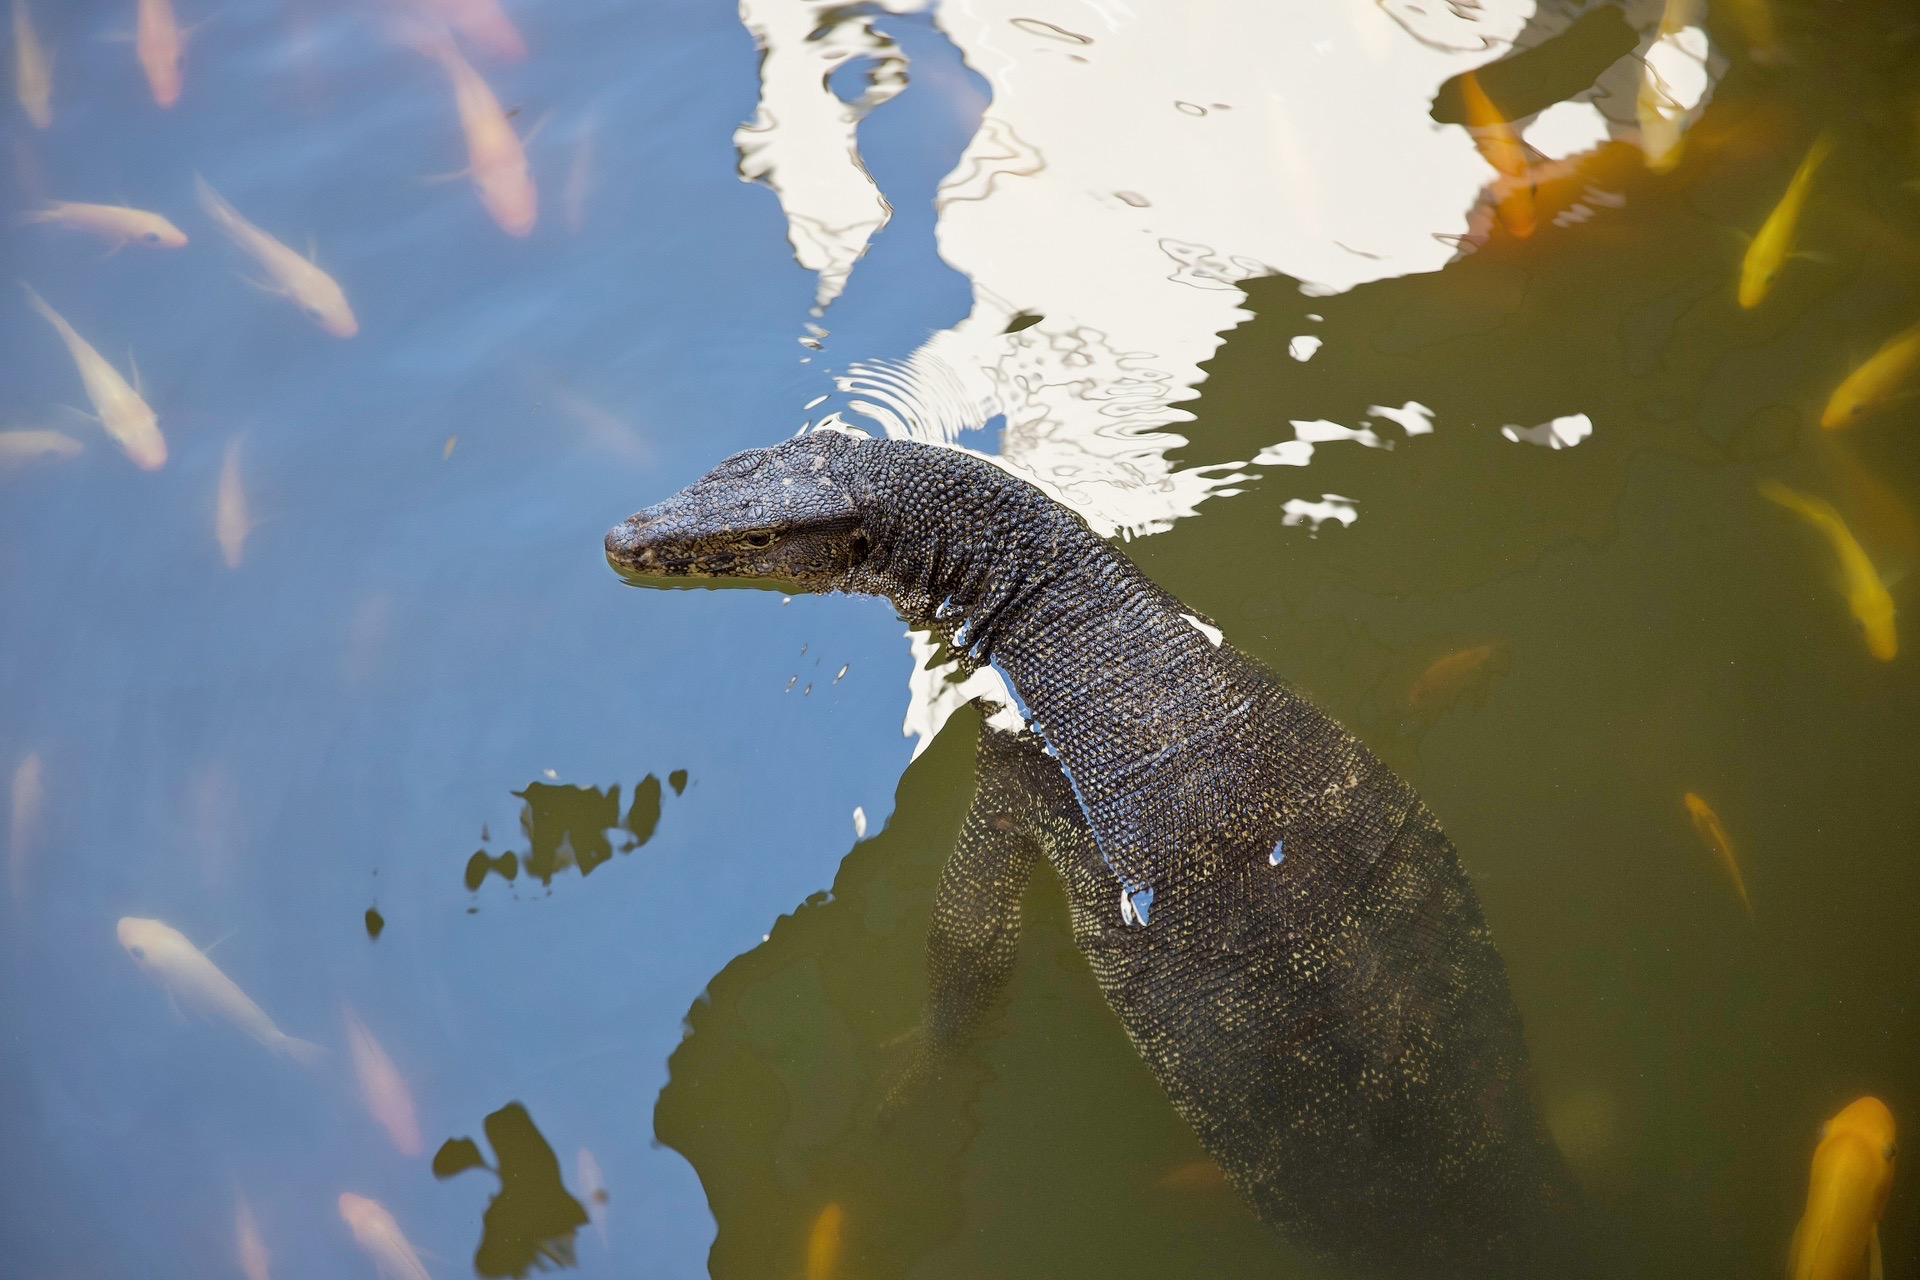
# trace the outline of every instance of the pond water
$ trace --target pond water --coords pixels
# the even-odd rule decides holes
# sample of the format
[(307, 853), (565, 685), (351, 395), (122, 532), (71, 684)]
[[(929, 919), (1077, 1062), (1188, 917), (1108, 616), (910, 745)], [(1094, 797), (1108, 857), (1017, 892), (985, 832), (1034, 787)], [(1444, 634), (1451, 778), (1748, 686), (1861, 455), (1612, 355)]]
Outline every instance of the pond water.
[[(1, 272), (31, 286), (0, 307), (0, 768), (8, 781), (0, 1045), (0, 1274), (45, 1278), (352, 1275), (403, 1267), (401, 1235), (431, 1275), (968, 1276), (1317, 1275), (1234, 1199), (1130, 1049), (1073, 946), (1058, 885), (1037, 876), (1007, 1006), (941, 1094), (895, 1125), (876, 1121), (919, 1014), (931, 893), (970, 796), (975, 713), (882, 601), (623, 588), (601, 557), (604, 529), (733, 453), (825, 422), (988, 452), (1070, 504), (1242, 647), (1309, 693), (1420, 789), (1459, 849), (1510, 972), (1548, 1122), (1599, 1215), (1650, 1276), (1769, 1274), (1782, 1267), (1821, 1123), (1861, 1093), (1920, 1118), (1920, 682), (1903, 633), (1920, 545), (1920, 383), (1895, 340), (1857, 421), (1819, 428), (1835, 387), (1920, 318), (1920, 15), (1907, 0), (1781, 0), (1139, 5), (1100, 0), (744, 1), (25, 2), (14, 6)], [(1764, 299), (1741, 306), (1743, 257), (1824, 135)], [(165, 215), (187, 242), (112, 244), (49, 201), (118, 203)], [(1920, 1210), (1899, 1179), (1881, 1229), (1888, 1274), (1920, 1267)]]

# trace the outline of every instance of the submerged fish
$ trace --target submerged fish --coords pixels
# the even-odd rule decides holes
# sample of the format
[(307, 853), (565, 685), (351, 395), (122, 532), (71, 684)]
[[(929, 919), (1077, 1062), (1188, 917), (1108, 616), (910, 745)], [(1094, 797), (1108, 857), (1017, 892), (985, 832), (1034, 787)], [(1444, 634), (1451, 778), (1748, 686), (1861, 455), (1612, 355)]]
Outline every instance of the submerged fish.
[(1704, 799), (1692, 791), (1683, 795), (1683, 802), (1690, 816), (1694, 829), (1730, 877), (1742, 904), (1751, 919), (1754, 913), (1731, 843), (1717, 815)]
[(410, 1092), (405, 1081), (383, 1048), (350, 1007), (345, 1012), (349, 1046), (363, 1102), (372, 1116), (385, 1130), (396, 1149), (408, 1157), (420, 1155), (422, 1142)]
[(340, 1216), (349, 1227), (357, 1244), (374, 1260), (383, 1280), (430, 1280), (429, 1274), (390, 1213), (376, 1201), (351, 1193), (342, 1193), (337, 1200)]
[(173, 998), (206, 1015), (222, 1017), (267, 1048), (309, 1066), (324, 1052), (321, 1046), (289, 1036), (222, 971), (178, 931), (159, 921), (128, 916), (120, 919), (117, 926), (118, 941), (141, 968)]
[(216, 499), (215, 532), (225, 562), (229, 568), (238, 568), (242, 562), (245, 539), (253, 527), (239, 470), (239, 441), (236, 437), (227, 446), (219, 479)]
[(1878, 1225), (1888, 1202), (1896, 1158), (1895, 1125), (1891, 1111), (1878, 1099), (1867, 1095), (1852, 1102), (1826, 1123), (1811, 1162), (1806, 1208), (1790, 1243), (1789, 1280), (1879, 1280), (1882, 1270)]
[(11, 779), (9, 829), (9, 876), (11, 891), (16, 907), (24, 902), (42, 798), (42, 765), (38, 752), (27, 754), (16, 768)]
[(609, 1199), (601, 1172), (596, 1160), (588, 1149), (581, 1147), (576, 1156), (576, 1176), (582, 1192), (582, 1200), (590, 1221), (600, 1236), (604, 1248), (607, 1244), (607, 1206)]
[(525, 57), (527, 50), (523, 39), (497, 0), (420, 0), (421, 7), (437, 17), (490, 57), (505, 61), (519, 61)]
[(180, 64), (184, 46), (184, 40), (169, 0), (138, 0), (135, 43), (137, 57), (147, 79), (154, 101), (161, 107), (172, 107), (180, 97), (182, 82)]
[(243, 217), (202, 178), (196, 175), (196, 188), (201, 206), (233, 243), (254, 259), (267, 274), (267, 282), (256, 282), (263, 290), (288, 298), (325, 331), (337, 337), (348, 338), (357, 334), (357, 321), (340, 286), (325, 271)]
[(1165, 1191), (1192, 1194), (1224, 1194), (1231, 1186), (1215, 1161), (1203, 1159), (1178, 1166), (1156, 1179), (1156, 1186)]
[(16, 97), (27, 117), (38, 128), (47, 128), (51, 123), (52, 59), (40, 44), (25, 0), (13, 0), (12, 19)]
[(1920, 323), (1889, 339), (1866, 361), (1857, 368), (1836, 388), (1825, 407), (1820, 421), (1823, 428), (1836, 429), (1850, 424), (1901, 397), (1901, 388), (1920, 365)]
[(424, 42), (421, 48), (441, 65), (452, 86), (468, 153), (470, 175), (483, 206), (500, 227), (513, 236), (528, 236), (537, 220), (538, 199), (520, 138), (487, 83), (460, 54), (443, 32)]
[(116, 251), (130, 242), (165, 248), (184, 247), (188, 237), (161, 214), (124, 206), (74, 202), (50, 201), (41, 208), (20, 215), (18, 221), (24, 224), (44, 224), (61, 229), (90, 233), (110, 242)]
[(844, 1213), (839, 1203), (829, 1203), (820, 1211), (813, 1224), (808, 1237), (804, 1275), (806, 1280), (833, 1280), (838, 1273), (843, 1250)]
[(1798, 493), (1775, 481), (1763, 481), (1758, 488), (1762, 495), (1805, 519), (1828, 538), (1839, 560), (1849, 607), (1863, 630), (1868, 649), (1878, 660), (1891, 661), (1897, 654), (1895, 611), (1891, 595), (1866, 553), (1835, 509), (1823, 500)]
[(236, 1207), (236, 1260), (246, 1280), (270, 1280), (270, 1257), (256, 1224), (249, 1205), (244, 1195), (238, 1195)]
[(46, 429), (24, 429), (20, 430), (0, 431), (0, 470), (43, 458), (63, 458), (75, 456), (84, 450), (81, 442), (60, 432)]
[(84, 389), (102, 426), (136, 465), (149, 470), (159, 469), (167, 460), (167, 447), (154, 413), (135, 388), (30, 287), (23, 285), (31, 306), (54, 328), (65, 344), (81, 378)]
[(1514, 236), (1521, 238), (1531, 236), (1536, 228), (1534, 185), (1525, 147), (1517, 133), (1485, 92), (1474, 73), (1468, 72), (1461, 79), (1466, 116), (1482, 155), (1502, 176), (1503, 181), (1496, 185), (1498, 196), (1496, 207), (1501, 221)]
[(1498, 647), (1490, 643), (1470, 647), (1443, 655), (1426, 668), (1410, 687), (1407, 699), (1410, 706), (1417, 709), (1451, 699), (1465, 688), (1498, 651)]
[(1741, 307), (1750, 309), (1759, 305), (1773, 286), (1785, 261), (1792, 255), (1794, 238), (1816, 172), (1834, 147), (1832, 134), (1823, 132), (1815, 140), (1798, 167), (1785, 192), (1749, 245), (1743, 260), (1737, 298)]

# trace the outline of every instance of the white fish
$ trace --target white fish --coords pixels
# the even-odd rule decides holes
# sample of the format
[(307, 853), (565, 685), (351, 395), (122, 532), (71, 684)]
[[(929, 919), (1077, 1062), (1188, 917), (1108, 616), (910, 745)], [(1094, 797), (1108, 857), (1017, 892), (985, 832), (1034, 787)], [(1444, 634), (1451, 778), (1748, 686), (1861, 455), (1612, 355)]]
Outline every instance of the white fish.
[(607, 1204), (609, 1199), (599, 1166), (590, 1151), (583, 1147), (578, 1151), (576, 1159), (576, 1173), (587, 1212), (602, 1241), (603, 1247), (607, 1246)]
[(357, 1244), (374, 1260), (381, 1276), (388, 1280), (431, 1280), (429, 1274), (390, 1213), (375, 1200), (344, 1191), (338, 1198), (339, 1214), (350, 1228)]
[(247, 1280), (270, 1280), (270, 1257), (244, 1195), (237, 1195), (236, 1216), (236, 1258), (241, 1271)]
[(36, 751), (25, 757), (14, 771), (11, 784), (9, 874), (13, 898), (17, 906), (22, 903), (26, 893), (32, 846), (37, 827), (42, 795), (41, 761)]
[(344, 1010), (350, 1050), (363, 1101), (371, 1115), (386, 1131), (394, 1145), (403, 1155), (411, 1157), (421, 1154), (422, 1141), (410, 1092), (405, 1081), (383, 1048), (349, 1006)]
[(66, 458), (76, 456), (84, 449), (80, 442), (60, 432), (46, 429), (26, 429), (20, 430), (0, 431), (0, 469), (6, 469), (44, 458)]
[(232, 242), (253, 258), (268, 275), (268, 282), (260, 285), (265, 291), (287, 297), (327, 333), (340, 338), (351, 338), (358, 332), (357, 321), (339, 284), (322, 269), (246, 219), (202, 178), (196, 175), (196, 188), (200, 204)]
[(227, 446), (219, 479), (216, 499), (215, 530), (225, 563), (231, 568), (237, 568), (242, 562), (245, 541), (253, 525), (239, 471), (239, 441), (236, 437)]
[(117, 926), (118, 941), (141, 968), (175, 999), (206, 1015), (222, 1017), (271, 1050), (310, 1066), (324, 1050), (320, 1046), (282, 1033), (267, 1014), (181, 933), (160, 921), (127, 916), (120, 919)]
[(29, 286), (23, 285), (31, 306), (54, 328), (67, 348), (81, 378), (84, 389), (104, 429), (119, 443), (128, 457), (143, 469), (154, 470), (164, 465), (168, 451), (155, 414), (136, 389)]

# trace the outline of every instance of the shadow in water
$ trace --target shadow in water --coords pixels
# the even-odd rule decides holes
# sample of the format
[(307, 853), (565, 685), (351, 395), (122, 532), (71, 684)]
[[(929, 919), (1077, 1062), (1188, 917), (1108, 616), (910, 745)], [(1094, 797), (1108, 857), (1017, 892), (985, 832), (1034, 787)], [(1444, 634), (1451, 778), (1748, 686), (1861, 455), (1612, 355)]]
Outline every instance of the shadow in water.
[[(530, 845), (524, 853), (510, 850), (495, 855), (482, 848), (470, 856), (463, 875), (468, 889), (477, 892), (490, 873), (512, 883), (522, 871), (549, 887), (555, 874), (569, 867), (577, 868), (583, 877), (612, 859), (615, 849), (625, 854), (649, 842), (656, 830), (662, 813), (663, 783), (651, 772), (634, 787), (630, 804), (622, 817), (619, 783), (607, 788), (536, 782), (513, 794), (522, 800), (521, 827)], [(686, 769), (671, 771), (667, 784), (678, 797), (689, 782)]]
[(584, 1207), (564, 1188), (557, 1159), (520, 1102), (511, 1102), (485, 1118), (484, 1132), (499, 1164), (488, 1166), (477, 1144), (469, 1137), (449, 1138), (435, 1154), (432, 1167), (436, 1178), (446, 1179), (472, 1168), (492, 1169), (502, 1185), (484, 1212), (482, 1237), (474, 1256), (474, 1269), (482, 1277), (523, 1277), (530, 1269), (575, 1265), (573, 1235), (590, 1220)]

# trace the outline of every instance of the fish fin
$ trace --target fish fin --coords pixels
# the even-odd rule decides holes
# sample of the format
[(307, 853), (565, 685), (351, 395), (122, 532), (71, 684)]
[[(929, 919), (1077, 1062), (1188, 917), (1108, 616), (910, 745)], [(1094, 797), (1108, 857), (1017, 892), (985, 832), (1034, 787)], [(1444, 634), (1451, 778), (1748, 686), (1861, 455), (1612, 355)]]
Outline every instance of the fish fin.
[(520, 139), (523, 148), (531, 144), (534, 139), (547, 125), (553, 117), (553, 111), (550, 109), (544, 113)]
[(312, 232), (308, 233), (307, 257), (308, 261), (317, 265), (317, 241)]
[(129, 347), (128, 356), (129, 369), (132, 375), (132, 382), (135, 392), (144, 396), (144, 390), (141, 377), (133, 351)]
[(54, 407), (83, 420), (97, 424), (101, 423), (101, 419), (96, 415), (77, 408), (73, 406), (61, 404)]
[(1878, 1228), (1878, 1224), (1875, 1224), (1870, 1238), (1869, 1251), (1869, 1280), (1883, 1280), (1883, 1259)]
[(175, 1018), (184, 1023), (188, 1020), (173, 991), (169, 989), (166, 993), (168, 1004)]
[(212, 943), (201, 949), (203, 955), (210, 955), (215, 949), (233, 936), (236, 930), (230, 930)]
[(129, 241), (122, 239), (111, 248), (102, 253), (96, 261), (103, 262), (118, 254), (126, 245)]
[(419, 181), (426, 184), (434, 184), (454, 181), (469, 178), (473, 171), (468, 167), (460, 170), (446, 173), (422, 176)]
[(1837, 260), (1833, 255), (1819, 251), (1799, 250), (1789, 256), (1793, 259), (1803, 260), (1826, 266), (1832, 266), (1837, 264)]
[(303, 1066), (312, 1067), (328, 1052), (319, 1044), (283, 1034), (276, 1046), (278, 1051)]
[(271, 296), (281, 296), (284, 291), (269, 284), (260, 281), (246, 275), (242, 274), (236, 277), (246, 284)]

